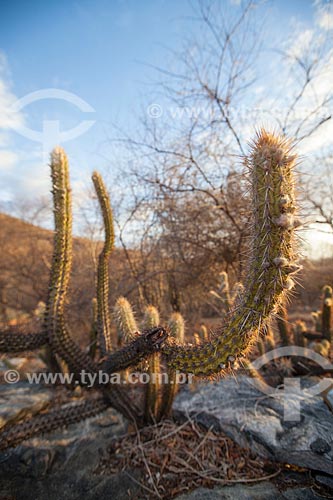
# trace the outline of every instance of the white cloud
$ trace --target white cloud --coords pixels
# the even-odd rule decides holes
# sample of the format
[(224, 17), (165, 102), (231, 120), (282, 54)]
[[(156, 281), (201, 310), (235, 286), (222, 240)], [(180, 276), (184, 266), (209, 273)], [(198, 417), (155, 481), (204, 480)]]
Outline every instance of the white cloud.
[(3, 171), (7, 171), (9, 170), (17, 163), (18, 159), (18, 155), (12, 151), (3, 149), (0, 149), (0, 172)]
[(312, 43), (314, 35), (314, 31), (311, 29), (307, 29), (300, 31), (296, 37), (294, 42), (287, 52), (290, 56), (296, 58), (300, 58), (309, 51), (311, 43)]
[(23, 122), (23, 117), (21, 113), (17, 112), (13, 113), (11, 110), (13, 104), (18, 98), (10, 91), (9, 76), (8, 65), (4, 54), (0, 52), (0, 130), (14, 129), (20, 126)]
[(331, 4), (327, 2), (325, 4), (321, 1), (317, 1), (315, 2), (316, 12), (316, 23), (318, 27), (325, 31), (328, 31), (333, 29), (333, 13)]

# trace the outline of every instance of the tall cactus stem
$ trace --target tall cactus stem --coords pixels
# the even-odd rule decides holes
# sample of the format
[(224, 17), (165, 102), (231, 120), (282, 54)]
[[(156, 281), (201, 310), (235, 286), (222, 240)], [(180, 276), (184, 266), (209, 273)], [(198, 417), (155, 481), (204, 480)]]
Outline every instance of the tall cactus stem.
[(47, 304), (44, 319), (44, 330), (48, 336), (50, 345), (54, 352), (60, 356), (74, 371), (80, 371), (83, 366), (88, 370), (94, 371), (94, 365), (91, 359), (74, 343), (67, 330), (64, 317), (64, 308), (67, 295), (72, 259), (72, 226), (71, 193), (69, 179), (69, 170), (67, 156), (62, 148), (58, 147), (51, 152), (51, 171), (55, 229), (54, 238), (54, 247)]
[(97, 274), (97, 322), (99, 342), (102, 355), (113, 350), (109, 309), (109, 261), (111, 253), (114, 247), (114, 233), (113, 216), (109, 196), (102, 178), (100, 174), (95, 171), (92, 176), (92, 179), (98, 199), (103, 218), (104, 228), (104, 243), (103, 248), (99, 256)]
[[(152, 422), (156, 420), (159, 401), (159, 385), (160, 363), (159, 353), (155, 353), (148, 359), (148, 371), (149, 381), (145, 387), (144, 417), (146, 422)], [(159, 312), (154, 306), (150, 305), (146, 307), (144, 312), (143, 325), (145, 331), (158, 326), (160, 322)]]
[(323, 294), (322, 317), (322, 334), (325, 339), (331, 342), (332, 330), (332, 312), (333, 294), (331, 286), (325, 286), (323, 289)]
[(239, 356), (243, 356), (258, 339), (259, 332), (272, 313), (276, 311), (286, 293), (295, 286), (291, 276), (300, 268), (295, 262), (294, 243), (294, 228), (299, 225), (295, 217), (296, 208), (295, 204), (293, 170), (295, 163), (295, 156), (291, 154), (291, 147), (287, 140), (262, 130), (257, 135), (246, 163), (250, 171), (254, 212), (252, 232), (252, 247), (244, 294), (239, 304), (232, 312), (226, 326), (221, 328), (215, 339), (208, 343), (197, 346), (188, 347), (169, 344), (163, 349), (168, 365), (181, 371), (203, 376), (219, 372), (231, 365)]

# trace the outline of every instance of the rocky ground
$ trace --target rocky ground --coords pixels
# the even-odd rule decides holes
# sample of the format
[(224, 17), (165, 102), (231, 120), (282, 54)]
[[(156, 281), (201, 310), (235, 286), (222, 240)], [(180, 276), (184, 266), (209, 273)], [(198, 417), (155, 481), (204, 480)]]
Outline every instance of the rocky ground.
[[(302, 499), (333, 498), (333, 415), (330, 403), (332, 392), (326, 391), (325, 397), (311, 394), (319, 379), (308, 379), (302, 383), (302, 390), (288, 399), (292, 410), (300, 408), (299, 420), (285, 420), (286, 405), (283, 392), (268, 396), (245, 377), (229, 378), (212, 383), (205, 383), (183, 389), (176, 399), (174, 406), (174, 421), (136, 433), (114, 410), (109, 409), (97, 417), (41, 437), (30, 439), (17, 447), (0, 453), (0, 499), (27, 500), (86, 499), (175, 498), (179, 500), (224, 499)], [(38, 386), (31, 387), (26, 382), (0, 385), (0, 425), (31, 415), (46, 408), (55, 397), (55, 389)], [(63, 395), (60, 390), (56, 398), (61, 399)]]

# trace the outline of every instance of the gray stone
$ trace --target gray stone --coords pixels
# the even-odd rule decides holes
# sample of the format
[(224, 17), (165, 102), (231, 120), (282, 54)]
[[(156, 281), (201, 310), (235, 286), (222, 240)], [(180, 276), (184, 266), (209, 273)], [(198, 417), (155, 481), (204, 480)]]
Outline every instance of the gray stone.
[(0, 385), (0, 429), (7, 423), (15, 421), (28, 415), (33, 415), (39, 412), (47, 406), (52, 399), (54, 392), (50, 389), (43, 387), (40, 385), (30, 385), (24, 382), (20, 382), (20, 383)]
[(253, 485), (238, 484), (231, 486), (216, 487), (212, 489), (204, 488), (199, 488), (187, 494), (176, 497), (176, 500), (254, 500), (275, 500), (279, 498), (283, 498), (275, 486), (268, 482), (265, 482)]
[[(111, 439), (127, 432), (127, 423), (114, 409), (110, 408), (98, 416), (45, 435), (36, 437), (26, 441), (17, 447), (0, 453), (0, 498), (6, 497), (21, 500), (56, 500), (60, 498), (71, 500), (84, 498), (91, 499), (97, 498), (102, 500), (113, 498), (121, 500), (132, 498), (139, 491), (139, 486), (125, 473), (101, 476), (96, 473), (101, 456), (106, 453), (106, 449)], [(43, 402), (46, 394), (53, 391), (39, 386), (29, 386), (23, 383), (16, 386), (19, 396), (9, 398), (10, 391), (15, 391), (15, 387), (0, 387), (0, 395), (6, 394), (7, 407), (11, 399), (12, 410), (15, 415), (20, 407), (29, 408), (28, 402), (22, 403), (24, 396), (31, 392), (30, 404), (35, 405), (39, 393)]]
[(195, 391), (182, 391), (177, 397), (174, 404), (174, 413), (177, 418), (184, 419), (189, 416), (199, 423), (208, 428), (223, 432), (244, 448), (250, 447), (254, 452), (263, 457), (284, 463), (288, 463), (328, 473), (333, 475), (333, 415), (323, 400), (321, 396), (312, 396), (309, 388), (305, 388), (288, 399), (288, 410), (293, 416), (293, 411), (300, 407), (300, 420), (286, 420), (283, 393), (277, 393), (272, 397), (262, 392), (246, 377), (241, 376), (237, 378), (226, 378), (214, 383), (200, 384)]
[(333, 492), (333, 477), (331, 476), (318, 474), (314, 477), (318, 484), (319, 484), (326, 487), (331, 488), (332, 492)]
[(231, 486), (216, 487), (212, 489), (204, 488), (199, 488), (187, 494), (176, 497), (176, 500), (261, 500), (316, 500), (322, 499), (322, 497), (315, 494), (311, 488), (289, 488), (283, 491), (279, 491), (273, 483), (267, 481), (253, 485), (245, 484), (238, 484)]

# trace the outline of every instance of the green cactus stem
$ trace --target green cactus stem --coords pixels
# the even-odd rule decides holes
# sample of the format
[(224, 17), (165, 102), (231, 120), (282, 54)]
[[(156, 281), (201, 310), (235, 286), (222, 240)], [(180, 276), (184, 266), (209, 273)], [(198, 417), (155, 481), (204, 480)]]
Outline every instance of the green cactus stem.
[(201, 324), (200, 327), (199, 332), (200, 338), (204, 341), (209, 341), (209, 335), (208, 330), (205, 324)]
[(98, 172), (93, 172), (92, 179), (98, 199), (103, 218), (105, 238), (103, 248), (99, 256), (97, 274), (97, 322), (99, 343), (102, 354), (113, 351), (109, 309), (109, 261), (111, 253), (114, 247), (114, 233), (113, 216), (109, 196), (102, 178)]
[(89, 352), (89, 356), (94, 360), (97, 352), (98, 334), (98, 312), (97, 299), (93, 297), (92, 302), (92, 320), (90, 333)]
[(103, 398), (89, 400), (81, 401), (77, 403), (64, 405), (58, 409), (50, 411), (44, 414), (34, 416), (22, 422), (11, 426), (0, 434), (0, 450), (4, 450), (8, 448), (16, 446), (25, 440), (35, 436), (51, 432), (56, 429), (69, 425), (94, 416), (108, 409), (109, 403)]
[(294, 329), (294, 338), (295, 344), (301, 347), (305, 347), (307, 342), (305, 337), (304, 334), (307, 330), (306, 325), (304, 321), (299, 320), (295, 322)]
[[(167, 365), (166, 371), (167, 379), (167, 383), (163, 384), (162, 391), (162, 396), (158, 411), (157, 417), (157, 421), (161, 420), (161, 418), (170, 414), (175, 396), (177, 393), (179, 388), (179, 384), (177, 382), (177, 371), (171, 366)], [(176, 342), (183, 343), (185, 334), (185, 322), (183, 317), (180, 313), (176, 312), (171, 314), (168, 323), (168, 328), (169, 334)]]
[[(156, 418), (158, 405), (159, 389), (159, 383), (160, 363), (159, 354), (155, 353), (148, 359), (148, 369), (149, 383), (146, 384), (145, 389), (145, 402), (144, 415), (146, 422), (153, 422)], [(159, 326), (160, 319), (158, 310), (154, 306), (150, 305), (145, 308), (143, 323), (143, 329), (148, 330)]]
[(176, 312), (172, 313), (169, 319), (168, 323), (168, 327), (170, 334), (170, 336), (178, 340), (177, 341), (177, 342), (182, 343), (184, 342), (185, 330), (185, 322), (182, 315), (180, 313)]
[(322, 317), (322, 334), (325, 339), (331, 342), (332, 328), (332, 308), (333, 294), (331, 286), (325, 286), (323, 289), (323, 294)]
[(84, 366), (86, 370), (94, 371), (94, 363), (74, 342), (70, 336), (65, 324), (64, 309), (68, 288), (72, 259), (72, 227), (71, 194), (69, 179), (69, 170), (67, 156), (62, 148), (56, 147), (51, 154), (51, 170), (55, 228), (54, 241), (54, 248), (49, 287), (49, 291), (44, 320), (44, 331), (48, 336), (53, 353), (58, 354), (75, 372), (79, 372)]
[(260, 330), (270, 317), (278, 308), (287, 292), (293, 288), (294, 282), (291, 276), (300, 268), (295, 262), (294, 239), (295, 241), (294, 229), (298, 224), (295, 218), (296, 207), (295, 203), (293, 169), (295, 162), (295, 156), (291, 154), (291, 147), (287, 140), (261, 130), (257, 135), (246, 163), (250, 172), (254, 210), (254, 217), (252, 231), (252, 248), (243, 298), (232, 312), (227, 323), (211, 342), (196, 346), (188, 347), (170, 343), (162, 349), (169, 366), (183, 372), (206, 376), (217, 373), (231, 365), (237, 357), (246, 355), (250, 347), (257, 342)]
[(34, 333), (28, 334), (18, 333), (10, 331), (2, 331), (0, 334), (0, 352), (15, 353), (31, 350), (37, 349), (44, 346), (48, 343), (48, 339), (44, 332), (38, 333)]
[(281, 304), (277, 315), (276, 316), (276, 320), (281, 341), (282, 346), (294, 345), (294, 341), (292, 337), (292, 333), (289, 321), (288, 316), (287, 310), (285, 304)]
[(135, 335), (139, 330), (134, 315), (131, 305), (128, 300), (124, 297), (119, 297), (116, 302), (114, 308), (113, 315), (117, 328), (118, 341), (118, 345), (121, 345), (136, 337)]
[(139, 364), (144, 359), (156, 352), (160, 351), (162, 345), (169, 335), (163, 327), (157, 327), (137, 334), (137, 337), (128, 344), (114, 352), (103, 361), (101, 366), (104, 371), (109, 374), (118, 372)]

